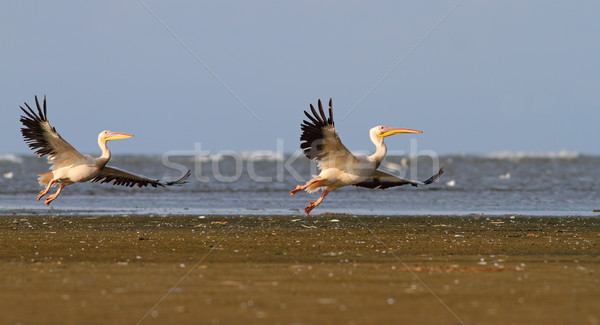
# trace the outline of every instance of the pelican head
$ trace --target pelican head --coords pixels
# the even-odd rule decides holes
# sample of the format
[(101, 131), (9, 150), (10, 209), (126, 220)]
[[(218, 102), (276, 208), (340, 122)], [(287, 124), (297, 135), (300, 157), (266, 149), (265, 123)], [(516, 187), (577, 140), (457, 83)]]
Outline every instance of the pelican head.
[(397, 134), (408, 133), (423, 133), (422, 131), (410, 129), (402, 128), (395, 128), (383, 126), (376, 126), (370, 130), (371, 134), (372, 134), (382, 139), (388, 136)]
[(135, 135), (131, 134), (123, 133), (113, 132), (106, 130), (100, 133), (98, 137), (100, 142), (106, 142), (111, 140), (124, 139), (133, 137)]

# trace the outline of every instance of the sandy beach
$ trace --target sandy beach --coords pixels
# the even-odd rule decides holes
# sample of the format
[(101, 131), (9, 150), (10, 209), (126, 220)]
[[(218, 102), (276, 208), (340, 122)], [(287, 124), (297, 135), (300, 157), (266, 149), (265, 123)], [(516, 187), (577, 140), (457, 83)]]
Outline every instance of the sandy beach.
[(553, 218), (517, 216), (495, 217), (477, 216), (455, 217), (390, 217), (335, 215), (269, 217), (261, 216), (78, 216), (0, 216), (0, 324), (390, 324), (600, 324), (600, 280), (600, 220), (593, 218)]

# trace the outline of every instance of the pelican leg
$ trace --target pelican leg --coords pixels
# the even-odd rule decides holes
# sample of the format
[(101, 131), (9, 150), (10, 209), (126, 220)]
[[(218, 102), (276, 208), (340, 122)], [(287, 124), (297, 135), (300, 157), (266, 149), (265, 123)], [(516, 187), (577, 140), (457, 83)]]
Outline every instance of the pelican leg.
[(48, 196), (45, 201), (45, 205), (49, 205), (53, 200), (57, 198), (62, 190), (66, 185), (67, 184), (61, 183), (57, 191), (53, 194)]
[(39, 201), (42, 197), (48, 193), (51, 187), (55, 181), (53, 180), (51, 180), (48, 184), (46, 188), (44, 190), (40, 191), (38, 197), (37, 196), (37, 201)]
[(319, 178), (314, 178), (312, 179), (303, 185), (297, 185), (295, 189), (291, 191), (290, 192), (290, 197), (292, 196), (299, 191), (305, 190), (307, 187), (311, 185), (320, 180)]
[(329, 192), (331, 192), (332, 191), (328, 189), (323, 192), (323, 193), (316, 201), (310, 202), (308, 206), (304, 208), (305, 214), (309, 215), (312, 210), (313, 209), (318, 206)]

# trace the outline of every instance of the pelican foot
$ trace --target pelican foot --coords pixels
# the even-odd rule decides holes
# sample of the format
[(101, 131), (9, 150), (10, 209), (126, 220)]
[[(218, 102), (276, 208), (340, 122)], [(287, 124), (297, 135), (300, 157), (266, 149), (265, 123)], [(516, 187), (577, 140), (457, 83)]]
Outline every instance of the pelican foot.
[(297, 185), (295, 189), (291, 191), (290, 192), (290, 197), (291, 197), (296, 193), (299, 191), (303, 190), (302, 189), (300, 185)]
[(308, 215), (309, 215), (312, 210), (316, 207), (315, 202), (310, 202), (310, 204), (306, 207), (304, 209), (305, 214)]
[(52, 195), (50, 196), (48, 196), (45, 200), (44, 204), (47, 206), (49, 206), (49, 204), (57, 197)]
[(38, 203), (42, 197), (48, 193), (44, 191), (40, 191), (39, 196), (38, 194), (37, 198)]

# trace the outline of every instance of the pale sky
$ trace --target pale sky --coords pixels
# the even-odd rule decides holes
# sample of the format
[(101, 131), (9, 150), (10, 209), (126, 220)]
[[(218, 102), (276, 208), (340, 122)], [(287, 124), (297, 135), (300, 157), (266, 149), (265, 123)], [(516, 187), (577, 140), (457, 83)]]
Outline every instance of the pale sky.
[[(86, 153), (98, 153), (96, 138), (101, 130), (135, 133), (136, 138), (109, 143), (115, 154), (158, 154), (172, 150), (192, 150), (198, 142), (205, 151), (276, 150), (277, 138), (283, 139), (285, 152), (298, 151), (302, 111), (317, 100), (333, 98), (336, 126), (344, 143), (352, 150), (372, 150), (367, 130), (376, 125), (421, 129), (425, 134), (414, 136), (420, 150), (432, 150), (441, 154), (460, 153), (485, 154), (498, 151), (553, 152), (563, 150), (600, 155), (598, 123), (600, 119), (600, 3), (596, 1), (326, 1), (167, 1), (145, 0), (82, 1), (4, 1), (0, 2), (0, 98), (3, 113), (0, 122), (0, 153), (30, 153), (20, 136), (19, 107), (25, 101), (33, 105), (35, 95), (48, 95), (49, 122), (75, 147)], [(387, 140), (389, 150), (408, 150), (411, 136), (396, 136)]]

